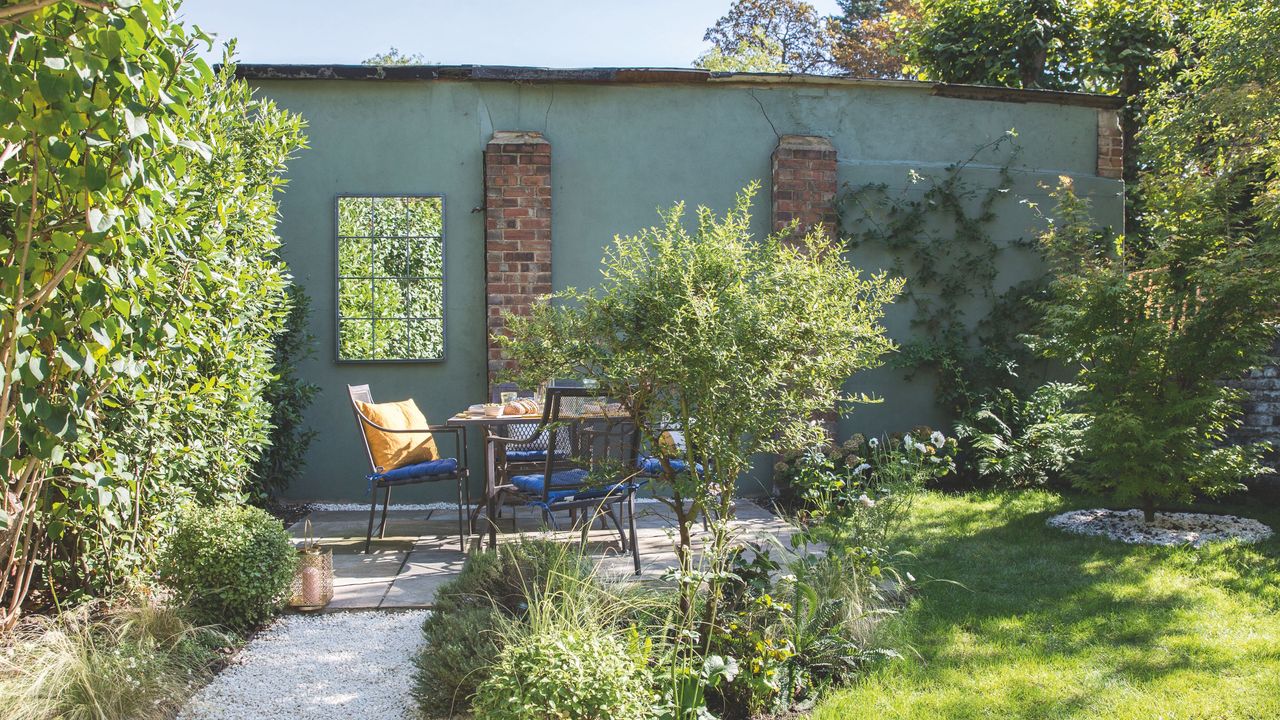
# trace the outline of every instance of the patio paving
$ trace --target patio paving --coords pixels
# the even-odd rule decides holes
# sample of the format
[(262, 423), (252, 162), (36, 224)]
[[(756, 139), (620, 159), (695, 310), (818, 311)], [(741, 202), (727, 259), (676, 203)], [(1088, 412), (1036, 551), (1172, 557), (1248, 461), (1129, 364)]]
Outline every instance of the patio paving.
[[(460, 571), (466, 556), (457, 546), (457, 516), (453, 510), (403, 510), (393, 505), (388, 515), (386, 538), (374, 540), (370, 554), (362, 553), (368, 518), (367, 511), (313, 511), (310, 516), (313, 537), (334, 550), (334, 597), (327, 610), (427, 608), (433, 606), (436, 590)], [(651, 500), (637, 504), (637, 535), (641, 551), (642, 575), (634, 576), (631, 555), (620, 553), (615, 532), (595, 529), (588, 534), (588, 551), (598, 562), (598, 572), (606, 579), (623, 582), (660, 582), (664, 571), (675, 566), (673, 515), (665, 505)], [(790, 524), (754, 502), (739, 499), (731, 526), (740, 541), (767, 541), (772, 538), (789, 547)], [(513, 531), (509, 507), (500, 523), (499, 545), (522, 536), (545, 538), (575, 544), (581, 541), (580, 532), (564, 530), (555, 533), (543, 529), (540, 516), (532, 509), (518, 508)], [(289, 528), (294, 537), (303, 537), (304, 523), (300, 521)], [(699, 523), (696, 528), (695, 549), (706, 539)], [(478, 537), (472, 536), (469, 549), (474, 548)]]

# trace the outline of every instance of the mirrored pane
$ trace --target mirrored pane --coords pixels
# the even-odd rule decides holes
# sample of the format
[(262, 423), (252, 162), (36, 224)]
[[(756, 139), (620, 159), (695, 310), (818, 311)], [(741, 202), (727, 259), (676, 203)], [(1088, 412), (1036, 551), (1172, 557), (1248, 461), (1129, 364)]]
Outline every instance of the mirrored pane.
[(369, 359), (373, 357), (372, 324), (370, 320), (340, 320), (339, 349), (338, 355), (340, 359)]
[(442, 252), (443, 240), (435, 238), (415, 238), (405, 241), (409, 244), (407, 248), (408, 260), (407, 264), (412, 274), (425, 277), (439, 277), (442, 273)]
[(373, 235), (383, 237), (401, 237), (408, 234), (406, 210), (403, 198), (394, 197), (390, 198), (380, 197), (373, 200)]
[(342, 318), (369, 318), (373, 316), (373, 289), (369, 280), (361, 279), (339, 279), (339, 313)]
[(410, 235), (419, 236), (442, 236), (442, 202), (440, 198), (404, 198), (407, 220), (407, 228)]
[(373, 280), (373, 287), (374, 291), (372, 316), (378, 318), (401, 318), (407, 316), (407, 282), (399, 280)]
[(406, 321), (379, 319), (374, 323), (374, 346), (373, 351), (375, 359), (402, 359), (416, 357), (407, 352), (406, 332), (407, 330)]
[(339, 237), (348, 236), (368, 236), (372, 230), (372, 223), (371, 212), (373, 205), (373, 199), (366, 197), (344, 197), (338, 199), (338, 233)]
[(418, 318), (441, 318), (443, 314), (443, 282), (436, 280), (421, 280), (413, 283), (408, 296), (408, 316)]
[(443, 320), (410, 320), (408, 326), (407, 351), (416, 357), (429, 358), (436, 358), (443, 357)]
[(375, 273), (381, 277), (396, 277), (415, 276), (420, 272), (420, 268), (411, 265), (409, 261), (412, 246), (416, 243), (412, 240), (403, 238), (377, 238), (373, 249), (376, 256)]
[(340, 238), (338, 242), (338, 271), (340, 276), (369, 276), (372, 266), (372, 241), (368, 238)]

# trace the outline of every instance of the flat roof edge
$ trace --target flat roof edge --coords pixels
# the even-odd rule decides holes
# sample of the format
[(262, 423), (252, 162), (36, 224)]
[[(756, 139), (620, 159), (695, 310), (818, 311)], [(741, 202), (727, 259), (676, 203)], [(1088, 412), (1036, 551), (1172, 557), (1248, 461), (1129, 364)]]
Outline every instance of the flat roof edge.
[(1098, 94), (915, 81), (804, 74), (715, 72), (686, 68), (553, 68), (475, 65), (415, 65), (393, 66), (304, 64), (266, 64), (246, 63), (235, 66), (236, 77), (249, 80), (437, 81), (469, 81), (531, 83), (706, 84), (793, 85), (890, 87), (928, 91), (935, 96), (965, 99), (1020, 103), (1039, 103), (1080, 106), (1102, 109), (1120, 109), (1125, 104), (1120, 97)]

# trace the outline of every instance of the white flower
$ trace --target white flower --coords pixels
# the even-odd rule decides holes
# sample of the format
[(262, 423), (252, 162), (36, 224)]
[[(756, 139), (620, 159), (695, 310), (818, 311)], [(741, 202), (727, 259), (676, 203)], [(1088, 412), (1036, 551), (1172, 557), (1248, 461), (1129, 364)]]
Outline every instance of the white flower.
[(931, 456), (927, 459), (932, 463), (940, 463), (941, 461), (940, 457), (935, 456)]
[(941, 449), (944, 445), (946, 440), (944, 435), (938, 431), (934, 431), (930, 437), (930, 441), (936, 448)]
[(900, 459), (900, 464), (905, 466), (910, 464), (908, 460), (904, 458), (905, 459)]
[(868, 443), (871, 448), (877, 448), (879, 445), (879, 439), (874, 437), (869, 439)]
[(925, 452), (926, 446), (921, 443), (916, 443), (913, 448), (918, 452), (922, 453)]
[(865, 494), (861, 494), (858, 499), (858, 500), (864, 507), (869, 508), (875, 508), (876, 502)]
[(908, 450), (912, 448), (913, 444), (913, 439), (909, 436), (905, 436), (903, 439), (903, 448)]
[(866, 463), (862, 463), (853, 470), (853, 474), (861, 476), (860, 475), (872, 467)]

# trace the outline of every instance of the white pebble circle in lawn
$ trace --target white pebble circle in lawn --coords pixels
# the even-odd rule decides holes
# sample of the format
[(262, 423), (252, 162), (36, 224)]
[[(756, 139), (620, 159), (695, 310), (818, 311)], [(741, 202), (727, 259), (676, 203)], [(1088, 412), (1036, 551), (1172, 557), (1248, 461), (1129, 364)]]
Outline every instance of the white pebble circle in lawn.
[(1179, 512), (1157, 512), (1152, 523), (1145, 522), (1141, 510), (1086, 509), (1066, 512), (1049, 518), (1046, 525), (1077, 534), (1103, 536), (1126, 543), (1169, 546), (1188, 545), (1199, 547), (1207, 543), (1234, 539), (1248, 543), (1258, 542), (1272, 535), (1272, 528), (1256, 520), (1229, 515)]
[(422, 643), (421, 627), (426, 611), (340, 613), (312, 616), (288, 615), (252, 639), (227, 667), (194, 696), (178, 716), (179, 720), (262, 720), (294, 718), (316, 720), (410, 719), (418, 717), (412, 692), (413, 658)]

